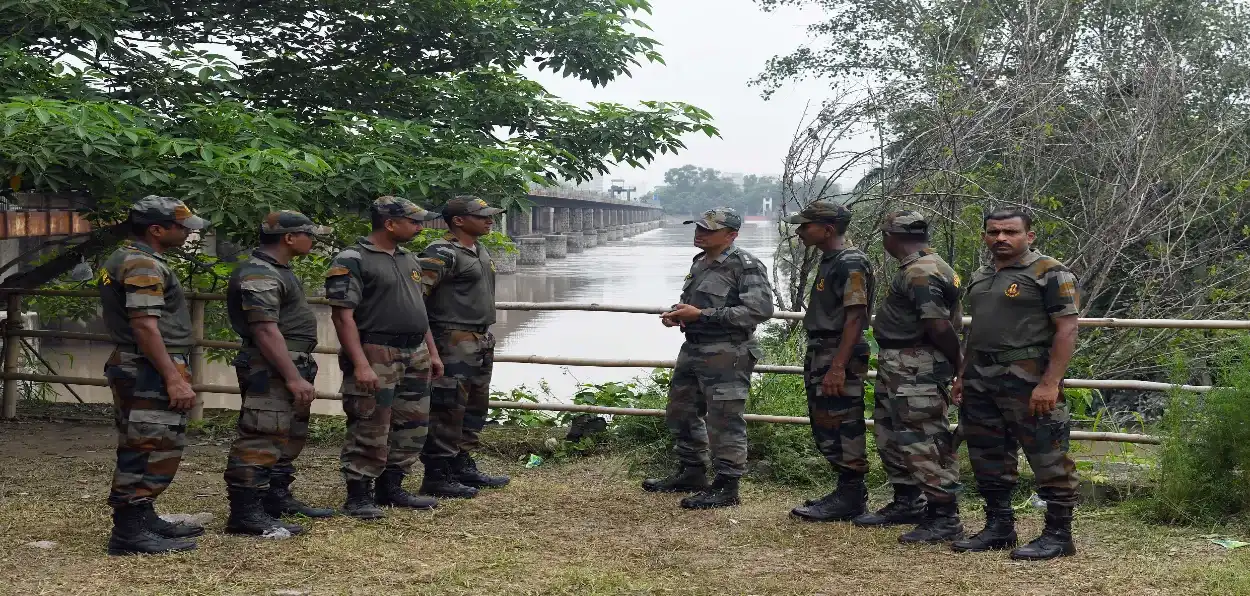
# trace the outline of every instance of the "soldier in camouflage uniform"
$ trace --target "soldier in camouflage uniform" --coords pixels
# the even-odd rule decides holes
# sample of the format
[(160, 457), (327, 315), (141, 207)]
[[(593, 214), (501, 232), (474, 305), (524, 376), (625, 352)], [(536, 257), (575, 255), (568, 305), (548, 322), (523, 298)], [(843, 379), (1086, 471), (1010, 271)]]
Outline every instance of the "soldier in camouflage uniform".
[(306, 300), (302, 283), (289, 267), (291, 260), (312, 251), (315, 237), (331, 233), (331, 228), (317, 225), (304, 215), (293, 210), (269, 213), (260, 225), (260, 247), (230, 275), (227, 293), (227, 310), (232, 328), (242, 338), (243, 348), (234, 362), (243, 398), (235, 440), (231, 447), (224, 474), (231, 503), (226, 532), (259, 536), (281, 527), (294, 534), (303, 533), (304, 527), (278, 520), (284, 514), (300, 514), (310, 517), (329, 517), (334, 511), (309, 507), (293, 497), (288, 489), (294, 478), (294, 460), (301, 453), (306, 441), (317, 366), (312, 354), (317, 342), (317, 318)]
[(1045, 529), (1039, 538), (1010, 552), (1013, 559), (1040, 560), (1076, 554), (1071, 534), (1072, 511), (1077, 501), (1078, 478), (1073, 460), (1068, 454), (1070, 426), (1068, 410), (1062, 394), (1062, 381), (1076, 345), (1079, 302), (1075, 277), (1061, 262), (1029, 248), (1034, 240), (1029, 214), (1013, 209), (1000, 209), (985, 216), (983, 238), (993, 257), (993, 263), (978, 270), (967, 285), (968, 304), (973, 320), (967, 335), (963, 368), (953, 385), (953, 398), (961, 404), (960, 421), (979, 491), (985, 499), (987, 520), (984, 531), (951, 545), (956, 552), (1007, 549), (1017, 544), (1011, 500), (1018, 476), (1017, 451), (1022, 447), (1036, 478), (1037, 493), (1046, 503)]
[(901, 263), (873, 320), (873, 334), (879, 346), (874, 415), (877, 449), (894, 491), (894, 500), (883, 509), (857, 517), (853, 522), (864, 527), (913, 523), (919, 526), (899, 537), (901, 543), (937, 543), (963, 538), (963, 529), (958, 516), (957, 494), (961, 488), (947, 413), (949, 385), (961, 360), (958, 331), (961, 321), (959, 277), (928, 245), (928, 223), (916, 211), (902, 211), (888, 214), (881, 228), (885, 251)]
[[(681, 328), (686, 338), (680, 350), (670, 386), (666, 422), (675, 440), (680, 469), (664, 479), (645, 479), (642, 489), (653, 492), (699, 492), (680, 501), (685, 509), (705, 509), (739, 504), (739, 479), (746, 471), (747, 441), (744, 409), (749, 394), (751, 373), (761, 354), (753, 335), (756, 327), (771, 317), (775, 308), (765, 266), (756, 258), (733, 244), (743, 220), (733, 209), (719, 208), (705, 212), (700, 219), (684, 222), (696, 224), (694, 245), (704, 251), (697, 255), (683, 286), (681, 301), (661, 317), (664, 326)], [(709, 454), (715, 458), (715, 478), (709, 487), (706, 476)]]
[[(422, 222), (438, 217), (405, 199), (387, 196), (372, 203), (372, 233), (336, 255), (326, 275), (326, 293), (341, 348), (339, 363), (344, 375), (342, 390), (348, 430), (340, 458), (348, 493), (342, 512), (359, 519), (375, 519), (383, 516), (378, 504), (425, 509), (436, 507), (435, 499), (409, 494), (401, 484), (422, 451), (428, 431), (431, 381), (441, 375), (443, 367), (432, 341), (421, 291), (421, 266), (416, 255), (400, 246), (422, 231)], [(376, 496), (371, 486), (376, 478)]]
[(105, 261), (100, 284), (104, 322), (115, 348), (104, 369), (113, 394), (115, 420), (118, 436), (116, 468), (108, 501), (113, 510), (113, 529), (107, 548), (110, 555), (147, 554), (193, 550), (197, 545), (188, 539), (203, 533), (202, 527), (186, 524), (170, 524), (155, 514), (154, 501), (174, 479), (185, 447), (186, 411), (194, 407), (196, 396), (191, 386), (188, 355), (193, 345), (191, 321), (185, 292), (163, 253), (183, 244), (192, 230), (200, 230), (208, 225), (181, 202), (167, 197), (148, 196), (136, 202), (129, 211), (130, 238)]
[(798, 226), (796, 233), (806, 246), (818, 246), (823, 252), (804, 319), (807, 341), (804, 370), (811, 429), (816, 445), (839, 475), (837, 489), (821, 498), (808, 501), (790, 512), (797, 518), (813, 521), (848, 521), (866, 512), (867, 493), (864, 478), (867, 472), (865, 405), (864, 381), (868, 374), (869, 348), (864, 333), (869, 321), (875, 283), (870, 261), (863, 252), (846, 244), (845, 234), (852, 214), (845, 206), (826, 201), (815, 201), (787, 221)]
[(509, 476), (484, 474), (479, 470), (471, 452), (480, 447), (479, 438), (488, 414), (489, 388), (493, 367), (495, 339), (489, 328), (495, 321), (495, 269), (488, 251), (477, 239), (491, 231), (494, 216), (503, 211), (474, 196), (458, 196), (448, 202), (441, 213), (450, 230), (444, 237), (431, 243), (422, 253), (423, 278), (422, 283), (433, 337), (445, 367), (445, 375), (434, 382), (432, 390), (430, 435), (421, 457), (426, 469), (420, 494), (453, 498), (473, 498), (480, 488), (498, 488), (510, 483)]

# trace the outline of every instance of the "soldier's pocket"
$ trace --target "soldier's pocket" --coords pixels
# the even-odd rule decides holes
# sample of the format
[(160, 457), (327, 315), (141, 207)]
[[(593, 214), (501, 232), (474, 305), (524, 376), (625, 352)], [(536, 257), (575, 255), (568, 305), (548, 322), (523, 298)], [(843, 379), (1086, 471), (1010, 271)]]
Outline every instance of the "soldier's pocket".
[(756, 364), (762, 359), (763, 353), (762, 349), (757, 346), (748, 346), (738, 357), (736, 363), (736, 367), (739, 371), (749, 375), (753, 370)]
[(133, 449), (160, 450), (169, 450), (181, 446), (180, 434), (186, 423), (186, 414), (169, 410), (134, 409), (129, 412), (126, 430), (127, 446)]
[(377, 400), (371, 396), (344, 395), (343, 408), (346, 414), (361, 419), (369, 419), (373, 417), (377, 409)]
[(1065, 451), (1069, 450), (1070, 426), (1070, 415), (1065, 403), (1060, 402), (1055, 408), (1045, 415), (1038, 417), (1036, 431), (1036, 440), (1039, 447)]
[(266, 395), (254, 395), (246, 397), (240, 415), (240, 429), (245, 432), (260, 434), (288, 435), (291, 430), (293, 403), (289, 400), (282, 397)]
[(731, 287), (727, 281), (718, 277), (709, 277), (701, 282), (696, 289), (699, 293), (704, 294), (711, 307), (720, 307), (725, 306)]
[(946, 397), (937, 385), (918, 385), (903, 385), (898, 388), (896, 395), (902, 401), (903, 411), (899, 413), (904, 422), (917, 423), (933, 420), (945, 420), (946, 402)]

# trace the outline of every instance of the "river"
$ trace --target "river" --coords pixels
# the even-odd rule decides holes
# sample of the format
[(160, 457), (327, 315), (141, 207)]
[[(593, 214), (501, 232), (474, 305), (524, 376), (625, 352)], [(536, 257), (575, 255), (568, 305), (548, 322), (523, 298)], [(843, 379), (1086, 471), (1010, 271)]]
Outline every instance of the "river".
[[(693, 226), (671, 225), (546, 262), (544, 266), (522, 266), (516, 274), (497, 276), (497, 300), (504, 302), (584, 302), (668, 307), (679, 299), (682, 283), (697, 249), (692, 246)], [(571, 311), (498, 311), (498, 323), (492, 328), (497, 340), (496, 354), (556, 356), (609, 359), (674, 359), (683, 339), (679, 331), (661, 326), (657, 315)], [(534, 391), (545, 380), (555, 400), (569, 401), (578, 384), (626, 381), (650, 372), (639, 368), (570, 367), (536, 364), (496, 363), (491, 390), (504, 391), (523, 385)], [(45, 342), (40, 351), (58, 373), (79, 376), (100, 376), (112, 347), (105, 344), (69, 341), (53, 345)], [(778, 235), (772, 222), (745, 222), (737, 244), (762, 260), (770, 269)], [(315, 384), (320, 391), (336, 392), (342, 380), (335, 356), (316, 355), (321, 369)], [(224, 363), (210, 363), (205, 375), (206, 384), (236, 384), (233, 369)], [(319, 334), (322, 345), (338, 345), (326, 308), (319, 309)], [(204, 399), (208, 408), (238, 408), (238, 395), (205, 394)], [(74, 389), (87, 402), (111, 402), (107, 387), (78, 387)], [(339, 403), (319, 399), (313, 410), (320, 413), (342, 413)], [(74, 401), (74, 397), (62, 386), (53, 386), (59, 401)]]

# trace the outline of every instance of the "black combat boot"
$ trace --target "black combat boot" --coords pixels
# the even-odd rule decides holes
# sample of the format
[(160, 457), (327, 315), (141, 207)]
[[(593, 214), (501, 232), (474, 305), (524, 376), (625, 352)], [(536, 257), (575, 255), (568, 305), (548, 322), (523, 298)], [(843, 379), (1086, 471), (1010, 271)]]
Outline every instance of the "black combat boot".
[(1014, 512), (1011, 505), (1011, 491), (982, 491), (985, 501), (986, 524), (983, 530), (963, 540), (958, 540), (951, 544), (951, 549), (956, 552), (981, 552), (1014, 548), (1018, 540), (1014, 524)]
[(925, 518), (915, 529), (900, 536), (898, 540), (903, 544), (934, 544), (964, 539), (964, 530), (958, 514), (958, 505), (956, 501), (946, 503), (927, 503)]
[(469, 453), (461, 451), (452, 461), (452, 467), (455, 473), (455, 480), (466, 486), (481, 488), (500, 488), (510, 483), (510, 477), (506, 475), (490, 475), (482, 473), (478, 470), (476, 462)]
[(867, 489), (865, 485), (863, 475), (844, 472), (840, 475), (838, 487), (833, 493), (811, 505), (797, 507), (791, 511), (791, 515), (809, 521), (848, 521), (865, 513), (867, 500)]
[(113, 526), (107, 548), (108, 554), (114, 556), (138, 554), (159, 554), (194, 550), (197, 545), (189, 540), (165, 537), (155, 533), (145, 527), (146, 515), (146, 507), (137, 505), (114, 506), (113, 515)]
[(166, 538), (190, 538), (199, 536), (204, 533), (204, 527), (188, 522), (181, 522), (171, 523), (161, 518), (155, 511), (153, 502), (136, 506), (144, 509), (144, 525), (147, 530)]
[(375, 503), (372, 487), (372, 479), (346, 480), (347, 496), (342, 509), (343, 514), (362, 520), (374, 520), (384, 517), (384, 513)]
[(681, 507), (685, 509), (707, 509), (736, 506), (739, 504), (739, 477), (717, 474), (710, 487), (699, 493), (683, 498), (680, 503)]
[(419, 494), (442, 498), (473, 498), (479, 493), (477, 488), (463, 484), (455, 478), (455, 474), (452, 468), (452, 460), (440, 458), (429, 461), (425, 465), (425, 470), (423, 480), (419, 490)]
[(311, 518), (323, 518), (332, 516), (334, 513), (333, 509), (312, 507), (295, 498), (290, 491), (290, 486), (294, 479), (293, 476), (275, 474), (271, 474), (269, 488), (262, 497), (262, 504), (265, 511), (268, 515), (278, 520), (284, 515), (301, 515)]
[(877, 511), (857, 516), (851, 521), (855, 525), (865, 527), (883, 527), (899, 525), (913, 525), (922, 523), (925, 519), (926, 501), (919, 487), (911, 485), (893, 485), (894, 495), (893, 501)]
[(405, 475), (402, 470), (387, 468), (376, 481), (376, 505), (408, 508), (426, 510), (435, 508), (438, 504), (433, 497), (413, 495), (405, 490), (402, 485)]
[(1076, 555), (1076, 549), (1071, 536), (1072, 507), (1048, 503), (1045, 519), (1045, 527), (1040, 537), (1021, 547), (1014, 549), (1010, 554), (1010, 559), (1034, 561), (1047, 560), (1062, 557)]
[(284, 529), (292, 535), (302, 534), (306, 529), (302, 526), (283, 522), (268, 515), (263, 508), (260, 501), (260, 493), (256, 490), (230, 487), (228, 491), (228, 496), (230, 508), (225, 530), (229, 534), (236, 534), (258, 536)]
[(706, 468), (702, 466), (691, 466), (681, 465), (677, 471), (664, 478), (647, 478), (642, 483), (642, 488), (648, 492), (662, 492), (666, 493), (683, 492), (701, 492), (709, 488)]

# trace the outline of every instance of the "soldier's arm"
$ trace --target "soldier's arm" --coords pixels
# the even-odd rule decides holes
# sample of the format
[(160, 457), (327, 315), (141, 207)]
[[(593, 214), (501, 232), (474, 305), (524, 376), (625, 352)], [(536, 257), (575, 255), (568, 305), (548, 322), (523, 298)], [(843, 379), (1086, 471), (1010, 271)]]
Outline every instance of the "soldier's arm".
[(869, 320), (868, 306), (870, 299), (868, 295), (871, 275), (870, 264), (864, 259), (856, 258), (842, 261), (839, 265), (840, 272), (845, 280), (842, 294), (845, 313), (845, 322), (838, 349), (832, 362), (831, 369), (844, 369), (852, 356), (856, 345)]
[(428, 246), (421, 254), (419, 258), (422, 272), (421, 277), (422, 292), (427, 299), (437, 287), (455, 271), (456, 252), (452, 247), (440, 244)]
[(702, 315), (706, 320), (726, 326), (747, 329), (752, 329), (770, 318), (774, 311), (771, 291), (764, 265), (751, 257), (750, 263), (746, 263), (738, 279), (738, 295), (742, 304), (728, 307), (702, 309)]
[(354, 319), (354, 310), (360, 301), (363, 284), (361, 273), (361, 254), (355, 249), (348, 249), (336, 256), (326, 275), (326, 297), (332, 308), (331, 316), (341, 348), (347, 355), (354, 368), (357, 382), (364, 376), (367, 380), (372, 370), (361, 344), (359, 332)]
[(959, 338), (951, 321), (952, 313), (945, 301), (946, 280), (935, 272), (922, 270), (919, 266), (914, 266), (907, 271), (909, 275), (907, 280), (910, 298), (922, 322), (925, 337), (944, 355), (957, 371), (962, 370)]
[(132, 258), (123, 263), (119, 276), (125, 292), (125, 306), (138, 348), (158, 372), (164, 381), (170, 398), (170, 408), (176, 410), (187, 410), (194, 406), (195, 396), (189, 382), (189, 376), (184, 369), (180, 369), (170, 356), (158, 326), (159, 318), (163, 315), (164, 299), (166, 288), (165, 275), (155, 260), (148, 258)]
[(241, 307), (252, 334), (252, 339), (265, 359), (281, 377), (299, 405), (307, 405), (316, 397), (311, 384), (302, 377), (290, 356), (283, 337), (278, 327), (280, 312), (282, 286), (280, 281), (271, 272), (257, 269), (242, 271), (239, 283)]
[(1041, 380), (1041, 385), (1057, 388), (1065, 375), (1069, 364), (1077, 346), (1078, 330), (1079, 297), (1076, 287), (1077, 280), (1073, 274), (1061, 265), (1057, 264), (1045, 273), (1042, 280), (1043, 290), (1043, 301), (1048, 314), (1056, 326), (1056, 331), (1051, 345), (1049, 362)]

